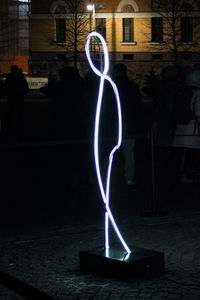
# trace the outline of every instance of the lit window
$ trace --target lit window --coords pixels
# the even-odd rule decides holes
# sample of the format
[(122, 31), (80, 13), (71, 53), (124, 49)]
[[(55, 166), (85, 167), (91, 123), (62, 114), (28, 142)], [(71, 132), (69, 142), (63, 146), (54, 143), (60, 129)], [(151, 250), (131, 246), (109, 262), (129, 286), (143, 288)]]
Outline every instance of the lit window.
[(186, 42), (191, 42), (193, 39), (193, 21), (191, 17), (182, 17), (181, 20), (181, 41)]
[(96, 21), (96, 31), (100, 33), (104, 38), (106, 41), (106, 19), (104, 18), (97, 18)]
[(60, 19), (56, 19), (56, 42), (63, 43), (67, 42), (66, 41), (66, 20), (64, 19), (58, 18)]
[(123, 42), (132, 42), (134, 41), (133, 28), (133, 23), (134, 19), (132, 18), (124, 18), (123, 21)]
[(162, 42), (163, 40), (163, 19), (161, 18), (153, 18), (151, 19), (152, 23), (151, 21), (152, 33), (152, 39), (151, 37), (152, 42)]

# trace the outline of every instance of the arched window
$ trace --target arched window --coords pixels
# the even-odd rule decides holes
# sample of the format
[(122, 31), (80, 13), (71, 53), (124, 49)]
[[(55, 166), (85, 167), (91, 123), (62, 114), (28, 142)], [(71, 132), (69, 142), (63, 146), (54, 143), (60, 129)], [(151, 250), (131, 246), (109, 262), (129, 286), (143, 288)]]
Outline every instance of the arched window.
[(185, 2), (184, 4), (183, 2), (182, 9), (182, 10), (187, 12), (190, 11), (194, 10), (193, 5), (187, 2)]
[(66, 20), (65, 16), (67, 12), (68, 8), (66, 2), (62, 0), (58, 0), (54, 2), (50, 8), (50, 11), (52, 15), (55, 20), (55, 41), (58, 43), (65, 43), (66, 41)]
[[(131, 18), (130, 16), (122, 18), (122, 22), (123, 32), (122, 31), (123, 37), (123, 42), (126, 43), (133, 43), (134, 41), (134, 18)], [(128, 13), (130, 14), (131, 13), (139, 10), (137, 3), (133, 0), (122, 0), (119, 4), (117, 8), (117, 12)]]
[(133, 12), (139, 11), (139, 8), (136, 2), (137, 1), (131, 0), (122, 0), (119, 4), (117, 8), (117, 12), (122, 12), (127, 11), (128, 8), (128, 12), (133, 11), (131, 12), (135, 11)]
[(54, 15), (59, 14), (66, 14), (68, 10), (68, 7), (66, 2), (62, 0), (57, 0), (53, 2), (50, 8), (50, 13)]
[(126, 6), (122, 7), (121, 11), (124, 12), (134, 12), (134, 10), (133, 6), (129, 4), (130, 5), (124, 5)]
[(57, 14), (66, 14), (66, 8), (64, 6), (60, 5), (58, 5), (55, 9), (54, 13)]

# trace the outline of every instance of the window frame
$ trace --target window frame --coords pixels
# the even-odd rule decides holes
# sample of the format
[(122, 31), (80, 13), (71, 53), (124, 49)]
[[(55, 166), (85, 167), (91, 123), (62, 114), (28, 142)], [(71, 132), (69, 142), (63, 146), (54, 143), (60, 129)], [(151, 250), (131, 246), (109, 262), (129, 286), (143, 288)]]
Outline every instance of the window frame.
[[(152, 17), (151, 20), (151, 42), (154, 43), (163, 43), (163, 18), (161, 17)], [(161, 21), (159, 24), (158, 20)]]
[[(104, 38), (106, 41), (106, 18), (96, 18), (96, 25), (95, 23), (96, 27), (96, 31), (100, 33)], [(99, 21), (101, 24), (98, 24)]]
[(193, 30), (194, 28), (193, 23), (193, 19), (192, 17), (188, 17), (186, 16), (181, 18), (181, 25), (180, 23), (181, 29), (181, 42), (186, 43), (194, 42), (193, 41)]
[[(134, 41), (134, 18), (123, 18), (122, 21), (122, 27), (123, 33), (122, 31), (123, 37), (123, 43), (133, 43)], [(125, 32), (126, 30), (127, 27), (129, 31), (128, 33), (128, 37), (129, 36), (127, 40), (126, 37), (127, 33)], [(129, 24), (125, 24), (126, 22), (130, 22)]]
[(62, 18), (56, 18), (55, 21), (55, 25), (56, 29), (55, 27), (56, 34), (55, 39), (56, 43), (66, 43), (66, 19)]

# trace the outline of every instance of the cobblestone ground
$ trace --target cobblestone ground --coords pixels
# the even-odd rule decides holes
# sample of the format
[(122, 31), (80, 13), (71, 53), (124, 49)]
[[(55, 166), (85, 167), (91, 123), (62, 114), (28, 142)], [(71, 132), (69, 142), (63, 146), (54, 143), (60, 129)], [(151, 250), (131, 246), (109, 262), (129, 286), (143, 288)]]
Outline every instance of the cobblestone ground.
[[(79, 251), (89, 249), (103, 245), (104, 228), (97, 224), (56, 225), (48, 227), (23, 230), (4, 236), (1, 243), (0, 248), (1, 255), (0, 259), (1, 271), (8, 273), (42, 291), (56, 299), (89, 299), (100, 300), (107, 299), (111, 300), (116, 299), (131, 299), (144, 300), (148, 299), (159, 300), (165, 299), (174, 300), (196, 300), (200, 299), (200, 260), (199, 256), (200, 248), (200, 211), (174, 212), (167, 216), (155, 218), (144, 218), (137, 216), (126, 218), (121, 222), (121, 229), (129, 243), (137, 246), (164, 252), (166, 267), (164, 273), (148, 278), (139, 278), (135, 280), (121, 281), (111, 278), (106, 278), (102, 276), (94, 274), (81, 272), (79, 268)], [(0, 299), (24, 299), (3, 286), (0, 285)], [(116, 241), (114, 233), (112, 239)]]

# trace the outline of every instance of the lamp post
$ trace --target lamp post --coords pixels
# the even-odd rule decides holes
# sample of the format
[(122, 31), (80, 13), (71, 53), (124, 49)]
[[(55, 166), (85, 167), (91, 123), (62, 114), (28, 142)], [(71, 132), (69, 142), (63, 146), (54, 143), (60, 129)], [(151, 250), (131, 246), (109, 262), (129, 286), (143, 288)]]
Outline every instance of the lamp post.
[[(88, 11), (90, 11), (90, 33), (92, 30), (95, 31), (95, 6), (94, 2), (93, 4), (91, 4), (91, 0), (90, 1), (90, 2), (87, 6)], [(92, 26), (91, 22), (92, 24), (91, 19), (91, 15), (92, 14), (93, 22), (93, 26)]]
[[(95, 31), (95, 7), (94, 0), (93, 1), (93, 3), (91, 3), (91, 0), (90, 0), (88, 6), (87, 4), (87, 9), (90, 13), (90, 34), (93, 31)], [(95, 59), (95, 44), (94, 42), (93, 47), (94, 47), (93, 52), (93, 56)], [(92, 21), (93, 18), (93, 23)], [(92, 48), (91, 49), (92, 51)]]
[(28, 28), (29, 32), (29, 41), (28, 39), (29, 45), (29, 51), (28, 66), (28, 73), (30, 77), (30, 73), (31, 57), (31, 8), (30, 4), (31, 5), (29, 1), (28, 2), (28, 9), (27, 14), (29, 21), (29, 30)]

